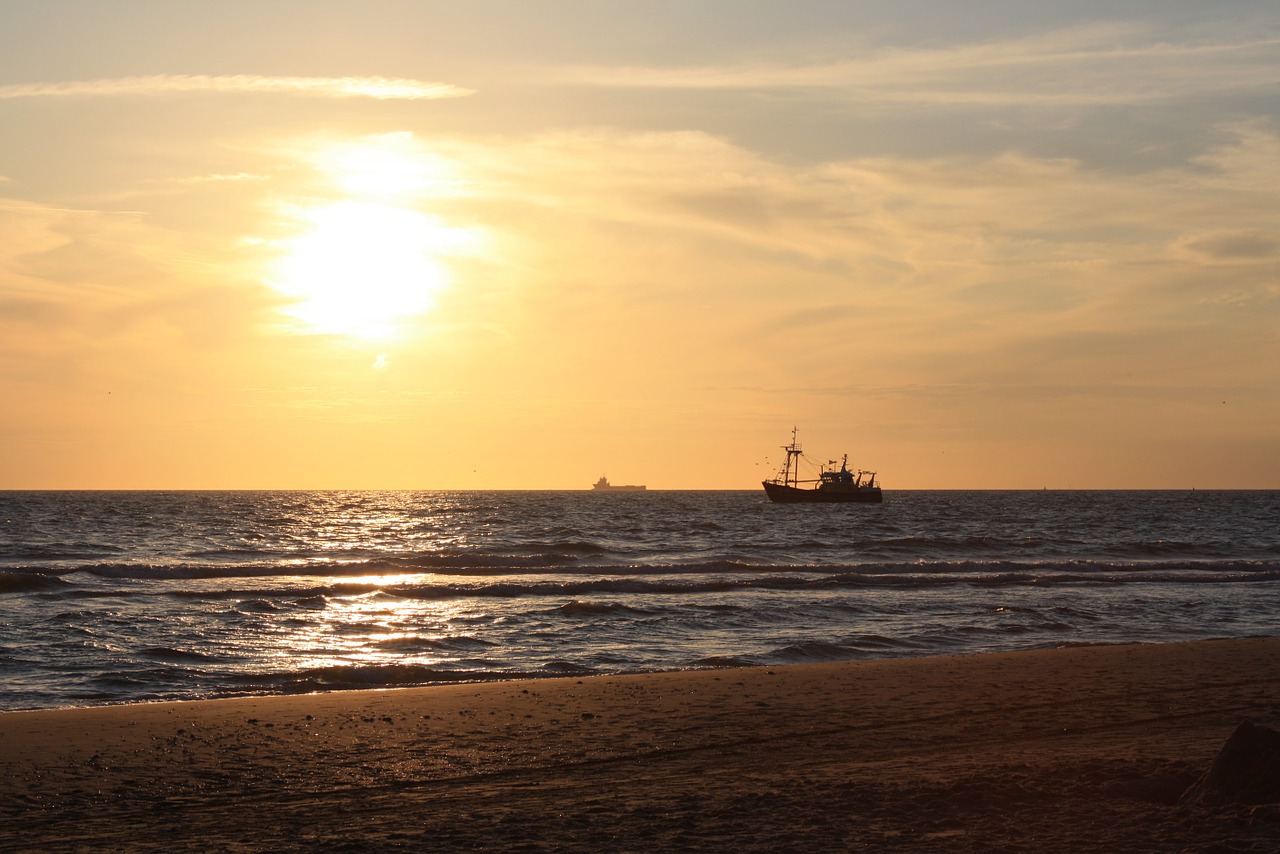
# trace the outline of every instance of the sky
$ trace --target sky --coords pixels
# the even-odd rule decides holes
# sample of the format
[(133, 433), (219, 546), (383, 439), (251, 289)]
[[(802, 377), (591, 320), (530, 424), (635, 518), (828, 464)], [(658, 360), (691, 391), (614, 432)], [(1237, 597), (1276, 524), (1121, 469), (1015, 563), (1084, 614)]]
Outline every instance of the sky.
[(0, 5), (0, 489), (581, 489), (600, 477), (662, 489), (752, 489), (776, 471), (794, 426), (810, 458), (878, 471), (884, 488), (1280, 488), (1280, 6), (1272, 0), (893, 2), (814, 0), (422, 0), (199, 2), (16, 0)]

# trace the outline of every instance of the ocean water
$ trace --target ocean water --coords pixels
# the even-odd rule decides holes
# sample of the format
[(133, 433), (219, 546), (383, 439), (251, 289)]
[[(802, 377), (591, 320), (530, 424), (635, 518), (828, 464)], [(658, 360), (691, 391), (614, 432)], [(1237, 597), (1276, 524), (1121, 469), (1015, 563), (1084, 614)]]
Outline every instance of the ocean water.
[(1069, 645), (1247, 636), (1280, 632), (1280, 492), (887, 491), (881, 505), (772, 505), (760, 491), (653, 491), (641, 493), (541, 492), (0, 492), (0, 709), (22, 709), (429, 684), (450, 681), (972, 653)]

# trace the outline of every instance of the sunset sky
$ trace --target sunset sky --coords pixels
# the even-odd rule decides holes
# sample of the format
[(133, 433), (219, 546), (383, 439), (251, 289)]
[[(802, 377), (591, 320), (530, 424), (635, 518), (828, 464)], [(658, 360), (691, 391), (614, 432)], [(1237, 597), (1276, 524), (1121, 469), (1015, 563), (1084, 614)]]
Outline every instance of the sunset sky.
[(808, 452), (878, 470), (886, 488), (1280, 488), (1280, 5), (1273, 1), (865, 2), (858, 0), (491, 0), (136, 2), (17, 0), (0, 5), (0, 488), (586, 488), (601, 475), (654, 488), (754, 488), (775, 470), (794, 424)]

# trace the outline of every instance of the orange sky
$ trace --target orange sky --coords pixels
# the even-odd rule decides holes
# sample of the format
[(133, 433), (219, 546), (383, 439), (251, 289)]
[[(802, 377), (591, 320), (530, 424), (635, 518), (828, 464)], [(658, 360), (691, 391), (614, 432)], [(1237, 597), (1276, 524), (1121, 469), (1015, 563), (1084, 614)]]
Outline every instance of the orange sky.
[(404, 2), (217, 4), (63, 2), (0, 10), (0, 488), (587, 488), (600, 475), (657, 488), (753, 488), (776, 467), (794, 424), (812, 453), (878, 470), (885, 488), (1280, 488), (1280, 10), (1268, 3), (990, 3), (963, 13), (951, 4), (705, 2), (644, 4)]

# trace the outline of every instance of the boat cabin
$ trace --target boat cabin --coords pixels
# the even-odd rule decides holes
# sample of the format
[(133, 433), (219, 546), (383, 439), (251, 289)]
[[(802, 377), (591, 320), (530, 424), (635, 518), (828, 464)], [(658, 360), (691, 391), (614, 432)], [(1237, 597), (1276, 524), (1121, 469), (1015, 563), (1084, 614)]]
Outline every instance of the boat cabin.
[(860, 470), (856, 473), (848, 471), (847, 464), (847, 455), (844, 455), (839, 471), (821, 471), (818, 490), (829, 492), (853, 492), (865, 487), (870, 488), (875, 486), (875, 472), (867, 472)]

